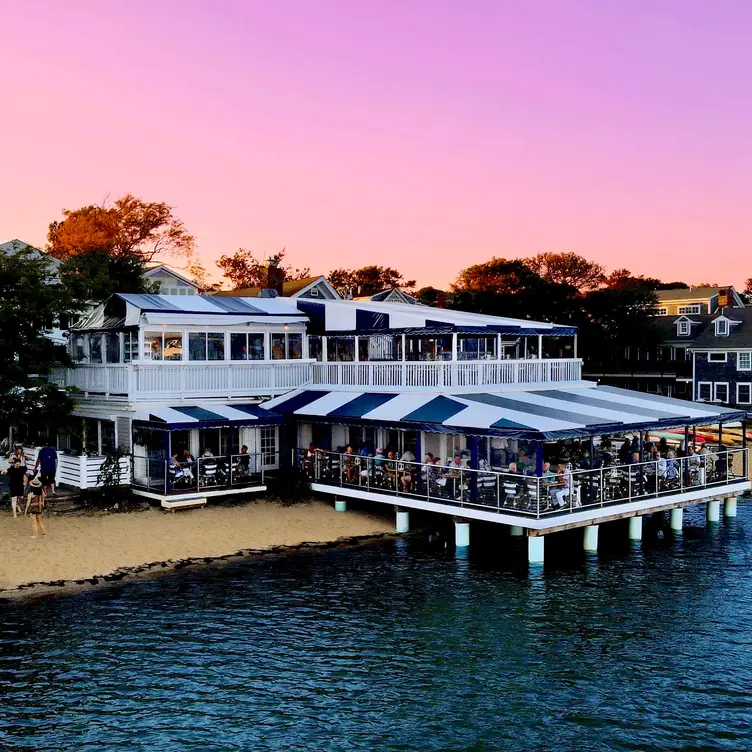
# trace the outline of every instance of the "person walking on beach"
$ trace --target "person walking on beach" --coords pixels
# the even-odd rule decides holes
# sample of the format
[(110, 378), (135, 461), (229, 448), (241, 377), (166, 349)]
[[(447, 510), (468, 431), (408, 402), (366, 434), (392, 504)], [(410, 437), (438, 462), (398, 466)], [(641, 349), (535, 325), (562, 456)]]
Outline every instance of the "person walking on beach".
[(39, 471), (42, 485), (45, 489), (51, 489), (51, 496), (55, 497), (55, 481), (58, 464), (58, 456), (55, 447), (50, 444), (52, 443), (48, 440), (45, 447), (41, 449), (34, 467), (34, 475)]
[(29, 515), (31, 519), (32, 531), (32, 538), (38, 538), (38, 530), (44, 536), (47, 534), (41, 516), (45, 507), (45, 492), (44, 487), (40, 479), (35, 477), (29, 482), (29, 491), (25, 510), (25, 514)]
[(27, 477), (27, 469), (18, 457), (14, 457), (11, 466), (2, 474), (7, 474), (9, 479), (11, 505), (13, 517), (17, 519), (19, 503), (23, 503), (24, 496)]

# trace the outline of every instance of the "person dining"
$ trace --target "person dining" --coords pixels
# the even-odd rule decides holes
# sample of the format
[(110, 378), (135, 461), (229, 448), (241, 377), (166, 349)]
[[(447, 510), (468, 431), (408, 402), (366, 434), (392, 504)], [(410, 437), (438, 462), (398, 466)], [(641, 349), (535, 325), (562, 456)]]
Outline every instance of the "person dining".
[(554, 508), (560, 508), (566, 505), (571, 494), (572, 482), (572, 477), (571, 473), (567, 471), (564, 464), (560, 463), (557, 467), (556, 481), (551, 491), (551, 495)]
[(358, 468), (359, 463), (354, 454), (352, 446), (348, 445), (345, 450), (343, 459), (344, 471), (346, 478), (347, 483), (353, 483), (357, 480)]

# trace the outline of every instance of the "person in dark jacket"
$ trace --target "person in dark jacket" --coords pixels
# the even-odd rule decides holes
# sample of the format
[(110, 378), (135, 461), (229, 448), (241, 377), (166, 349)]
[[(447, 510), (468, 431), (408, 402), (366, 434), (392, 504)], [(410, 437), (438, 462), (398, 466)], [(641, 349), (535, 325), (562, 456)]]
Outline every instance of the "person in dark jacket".
[(11, 503), (13, 517), (17, 519), (18, 513), (18, 507), (19, 503), (23, 503), (23, 500), (28, 473), (26, 467), (18, 457), (14, 457), (11, 466), (2, 474), (7, 474), (9, 479)]

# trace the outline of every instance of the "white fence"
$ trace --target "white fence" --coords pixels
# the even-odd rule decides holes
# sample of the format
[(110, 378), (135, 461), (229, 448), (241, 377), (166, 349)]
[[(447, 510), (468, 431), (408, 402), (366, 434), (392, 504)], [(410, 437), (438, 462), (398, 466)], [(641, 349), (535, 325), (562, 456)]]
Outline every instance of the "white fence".
[(582, 360), (577, 359), (543, 359), (535, 360), (470, 361), (454, 362), (399, 362), (313, 363), (313, 384), (330, 385), (400, 387), (461, 387), (570, 382), (580, 380)]
[[(104, 457), (70, 456), (58, 453), (58, 467), (56, 475), (56, 484), (62, 484), (82, 489), (97, 488), (97, 480)], [(120, 462), (121, 468), (121, 484), (130, 484), (131, 474), (130, 462), (128, 458), (121, 458)], [(26, 456), (28, 469), (32, 470), (36, 461), (39, 449), (26, 447), (24, 451)]]

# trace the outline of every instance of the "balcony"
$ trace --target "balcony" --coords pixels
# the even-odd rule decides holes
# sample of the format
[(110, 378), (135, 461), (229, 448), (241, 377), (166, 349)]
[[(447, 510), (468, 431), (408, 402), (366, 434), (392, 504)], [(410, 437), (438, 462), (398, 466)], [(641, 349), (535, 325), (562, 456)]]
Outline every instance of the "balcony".
[(135, 401), (157, 399), (237, 398), (272, 395), (302, 386), (310, 381), (311, 361), (292, 361), (262, 362), (176, 363), (82, 364), (73, 367), (56, 369), (52, 379), (59, 385), (77, 388), (87, 398), (101, 398), (117, 401)]
[(541, 359), (454, 361), (386, 362), (312, 363), (312, 383), (318, 385), (364, 386), (401, 388), (410, 387), (454, 388), (459, 387), (494, 387), (575, 382), (581, 379), (581, 359)]

